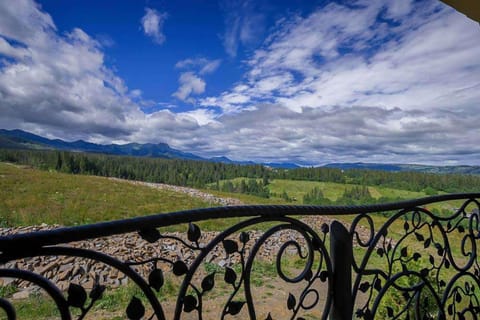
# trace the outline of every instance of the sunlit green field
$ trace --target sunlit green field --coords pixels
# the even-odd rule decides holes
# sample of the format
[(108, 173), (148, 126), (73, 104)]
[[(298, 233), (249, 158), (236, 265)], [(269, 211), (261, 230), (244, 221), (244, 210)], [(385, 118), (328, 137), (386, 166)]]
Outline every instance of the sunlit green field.
[(165, 190), (159, 190), (142, 186), (138, 186), (101, 177), (74, 175), (42, 171), (25, 167), (14, 166), (10, 164), (0, 163), (0, 223), (4, 226), (33, 225), (44, 223), (49, 224), (72, 225), (119, 219), (156, 213), (160, 213), (211, 206), (210, 204), (184, 194)]
[[(295, 197), (299, 203), (301, 202), (305, 194), (315, 187), (319, 188), (323, 193), (325, 197), (333, 201), (334, 201), (341, 197), (345, 189), (356, 185), (326, 182), (304, 181), (275, 179), (271, 181), (269, 187), (271, 192), (278, 194), (280, 194), (284, 191), (287, 192), (290, 197)], [(423, 197), (426, 195), (422, 192), (415, 192), (403, 190), (379, 187), (369, 186), (369, 190), (372, 197), (377, 199), (382, 197), (411, 199)]]
[[(101, 177), (64, 174), (56, 172), (47, 172), (0, 162), (0, 222), (3, 226), (36, 225), (43, 223), (66, 225), (74, 225), (189, 209), (216, 206), (184, 194), (137, 185)], [(222, 197), (237, 198), (245, 204), (280, 204), (299, 205), (303, 204), (303, 196), (315, 187), (319, 188), (327, 198), (334, 201), (341, 197), (345, 189), (354, 185), (308, 181), (280, 180), (270, 180), (268, 187), (272, 195), (270, 198), (262, 198), (251, 195), (216, 191), (208, 189), (203, 191)], [(123, 314), (118, 312), (118, 304), (122, 305), (122, 311), (132, 295), (139, 291), (130, 285), (124, 288), (110, 291), (94, 310), (95, 317), (102, 318), (106, 314), (122, 318)], [(19, 301), (19, 315), (28, 318), (32, 312), (36, 312), (37, 317), (46, 319), (55, 315), (55, 307), (42, 296), (35, 296)], [(425, 197), (424, 193), (372, 186), (368, 186), (370, 193), (374, 198), (409, 199)], [(433, 249), (425, 250), (423, 243), (410, 236), (400, 247), (408, 246), (408, 252), (422, 252), (422, 257), (418, 262), (418, 268), (428, 264), (427, 258)], [(224, 230), (241, 219), (218, 219), (199, 223), (202, 230)], [(454, 230), (449, 237), (453, 255), (461, 258), (460, 244), (464, 235)], [(400, 219), (391, 226), (388, 237), (399, 240), (405, 233), (403, 226), (404, 220)], [(388, 220), (390, 213), (371, 214), (376, 231)], [(427, 209), (448, 210), (460, 206), (461, 201), (429, 205)], [(385, 265), (385, 260), (374, 254), (370, 257), (369, 266)], [(333, 218), (345, 223), (351, 222), (356, 216), (342, 216)], [(355, 258), (359, 259), (365, 254), (365, 250), (355, 246), (354, 251)], [(4, 286), (0, 296), (9, 296), (16, 289)], [(288, 202), (279, 196), (284, 192), (296, 201)], [(275, 277), (275, 269), (268, 273), (262, 272), (263, 276), (269, 279)], [(450, 269), (446, 271), (445, 277), (450, 278), (454, 271)], [(186, 226), (182, 225), (177, 230), (186, 230)], [(240, 182), (241, 178), (236, 178), (234, 182)], [(295, 266), (295, 259), (289, 262)], [(164, 294), (174, 296), (174, 292)], [(274, 264), (267, 264), (272, 269)], [(427, 234), (426, 229), (421, 232)]]

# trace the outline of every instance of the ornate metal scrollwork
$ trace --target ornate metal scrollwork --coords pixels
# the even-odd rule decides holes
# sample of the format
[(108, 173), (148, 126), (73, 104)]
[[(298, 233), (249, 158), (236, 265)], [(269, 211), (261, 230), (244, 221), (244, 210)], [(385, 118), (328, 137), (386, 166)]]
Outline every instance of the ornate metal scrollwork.
[[(478, 214), (479, 204), (476, 200), (468, 199), (452, 213), (434, 212), (424, 207), (414, 207), (403, 209), (394, 214), (375, 232), (372, 215), (366, 214), (358, 215), (351, 226), (351, 235), (357, 238), (358, 245), (363, 256), (356, 260), (353, 265), (356, 275), (353, 293), (357, 302), (356, 317), (370, 320), (375, 317), (397, 319), (465, 319), (467, 314), (476, 319), (480, 315), (478, 261), (479, 218)], [(369, 227), (369, 239), (360, 239), (357, 229), (361, 225)], [(466, 208), (472, 208), (468, 213)]]
[[(355, 214), (348, 236), (354, 249), (353, 270), (353, 288), (345, 294), (355, 303), (354, 317), (364, 319), (383, 318), (390, 319), (478, 319), (480, 314), (480, 267), (478, 259), (478, 245), (480, 237), (479, 195), (449, 195), (391, 204), (356, 207), (272, 206), (231, 207), (203, 209), (76, 227), (0, 236), (0, 277), (37, 286), (45, 299), (50, 299), (56, 307), (58, 317), (65, 319), (93, 317), (105, 301), (110, 301), (115, 290), (107, 280), (105, 273), (115, 276), (120, 273), (127, 280), (115, 282), (121, 287), (129, 286), (123, 304), (119, 302), (114, 314), (131, 319), (198, 319), (211, 318), (288, 319), (329, 318), (334, 308), (342, 307), (342, 301), (334, 301), (336, 269), (327, 245), (335, 240), (327, 223), (312, 224), (305, 216), (346, 215)], [(77, 266), (87, 260), (92, 267), (84, 268), (80, 274), (64, 269), (64, 276), (25, 266), (17, 262), (38, 257), (50, 257), (48, 261), (67, 258)], [(130, 234), (128, 244), (145, 248), (142, 254), (100, 252), (96, 245), (108, 237)], [(244, 216), (242, 221), (221, 232), (203, 232), (196, 221)], [(5, 294), (0, 297), (0, 308), (9, 320), (17, 318), (16, 300)], [(458, 207), (449, 213), (436, 209), (433, 204), (444, 200), (454, 200)], [(185, 233), (166, 232), (164, 228), (176, 224), (187, 224)], [(269, 294), (284, 303), (268, 304)], [(68, 280), (67, 286), (61, 284), (59, 278)]]

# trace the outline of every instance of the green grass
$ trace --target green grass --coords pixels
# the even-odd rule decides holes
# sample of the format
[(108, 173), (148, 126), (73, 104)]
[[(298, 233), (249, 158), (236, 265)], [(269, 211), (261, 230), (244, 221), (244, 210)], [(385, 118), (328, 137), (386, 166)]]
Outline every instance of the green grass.
[(55, 172), (47, 172), (24, 167), (15, 166), (10, 164), (0, 163), (0, 224), (6, 226), (37, 225), (43, 223), (50, 224), (71, 225), (91, 223), (125, 218), (197, 208), (209, 207), (211, 204), (189, 196), (185, 194), (171, 191), (154, 189), (100, 177), (64, 174)]
[[(335, 201), (342, 196), (345, 189), (355, 186), (351, 184), (344, 184), (328, 182), (304, 181), (290, 180), (276, 179), (271, 181), (269, 187), (271, 192), (280, 195), (283, 191), (287, 192), (290, 197), (297, 199), (297, 203), (302, 204), (303, 196), (315, 187), (319, 188), (323, 193), (325, 197), (333, 201)], [(369, 190), (372, 196), (377, 199), (382, 197), (412, 199), (426, 196), (424, 192), (416, 192), (380, 187), (375, 187), (369, 186)]]
[[(358, 185), (352, 184), (345, 184), (329, 182), (295, 180), (279, 179), (271, 179), (268, 188), (273, 195), (269, 198), (262, 198), (249, 195), (235, 193), (233, 196), (249, 204), (283, 204), (288, 203), (279, 196), (285, 191), (289, 197), (296, 200), (288, 204), (303, 204), (303, 196), (305, 195), (315, 187), (319, 188), (323, 192), (324, 196), (334, 202), (343, 195), (345, 188), (350, 188)], [(384, 197), (394, 199), (413, 199), (427, 196), (424, 192), (418, 192), (374, 186), (369, 186), (369, 191), (373, 198), (377, 199)], [(208, 192), (224, 196), (232, 196), (232, 194), (223, 192), (208, 190)], [(229, 180), (235, 184), (239, 184), (241, 180), (248, 178), (236, 178)], [(258, 183), (262, 180), (258, 178)], [(226, 181), (220, 181), (221, 184)]]

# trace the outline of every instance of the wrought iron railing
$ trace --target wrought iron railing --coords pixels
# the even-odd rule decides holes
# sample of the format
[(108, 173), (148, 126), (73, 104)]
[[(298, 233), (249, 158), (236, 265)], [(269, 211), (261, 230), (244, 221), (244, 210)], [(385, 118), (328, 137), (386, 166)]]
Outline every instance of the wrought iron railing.
[[(3, 284), (38, 287), (42, 297), (56, 304), (58, 317), (64, 319), (94, 317), (104, 317), (107, 311), (120, 318), (141, 319), (219, 318), (282, 319), (305, 319), (310, 318), (357, 319), (476, 319), (480, 317), (480, 267), (478, 259), (480, 233), (478, 193), (439, 196), (387, 204), (363, 206), (254, 206), (222, 207), (186, 211), (73, 227), (0, 236), (0, 277)], [(221, 232), (203, 232), (200, 227), (206, 220), (231, 219), (232, 226)], [(9, 319), (16, 318), (18, 300), (5, 294), (0, 300), (0, 307)], [(25, 260), (47, 257), (44, 263), (70, 258), (70, 265), (50, 270), (37, 261), (29, 265)], [(127, 247), (123, 252), (112, 252), (98, 245), (113, 237)], [(113, 293), (127, 286), (125, 302)], [(141, 254), (129, 255), (128, 247), (141, 247)], [(119, 299), (112, 305), (105, 309), (102, 299)], [(109, 276), (120, 278), (129, 280), (110, 285)], [(185, 233), (173, 232), (172, 227), (185, 224)], [(81, 269), (82, 264), (91, 266), (79, 273), (67, 268)], [(121, 235), (130, 235), (127, 240), (118, 240)]]

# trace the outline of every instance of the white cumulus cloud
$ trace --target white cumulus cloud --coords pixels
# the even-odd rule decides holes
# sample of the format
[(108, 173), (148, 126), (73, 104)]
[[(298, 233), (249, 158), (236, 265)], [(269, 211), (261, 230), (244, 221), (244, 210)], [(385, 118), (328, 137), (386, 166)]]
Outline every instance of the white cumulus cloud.
[(154, 42), (158, 44), (162, 44), (166, 39), (165, 35), (163, 33), (163, 25), (168, 16), (167, 13), (162, 13), (154, 9), (150, 8), (145, 8), (145, 15), (141, 18), (141, 22), (142, 28), (145, 34), (146, 35), (152, 38)]
[(191, 95), (200, 94), (204, 92), (206, 87), (206, 84), (204, 80), (197, 76), (192, 72), (185, 72), (180, 75), (179, 80), (179, 87), (173, 96), (185, 102), (194, 103), (195, 99), (191, 97)]
[[(382, 1), (358, 1), (353, 7), (330, 3), (308, 14), (290, 16), (277, 22), (265, 42), (248, 56), (244, 66), (245, 74), (227, 90), (217, 95), (199, 98), (206, 90), (205, 78), (219, 68), (221, 61), (204, 58), (192, 58), (179, 61), (176, 66), (180, 73), (178, 90), (173, 94), (178, 100), (194, 104), (194, 108), (176, 108), (166, 101), (167, 109), (157, 111), (154, 101), (144, 101), (141, 88), (129, 89), (121, 77), (105, 63), (105, 53), (101, 45), (81, 28), (59, 32), (50, 16), (31, 0), (0, 2), (0, 127), (8, 129), (19, 128), (43, 135), (70, 140), (83, 139), (101, 143), (122, 142), (166, 142), (174, 147), (206, 157), (223, 155), (237, 160), (290, 161), (307, 164), (348, 161), (480, 164), (480, 148), (478, 143), (480, 116), (478, 107), (480, 100), (480, 28), (473, 22), (437, 1), (413, 1), (400, 5)], [(162, 16), (151, 30), (161, 30)], [(248, 39), (247, 33), (236, 38)]]
[(208, 60), (210, 59), (199, 57), (201, 58), (189, 58), (179, 61), (174, 66), (179, 69), (193, 69), (197, 70), (199, 74), (203, 75), (215, 72), (221, 64), (221, 59)]

